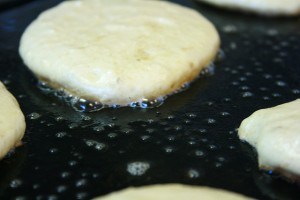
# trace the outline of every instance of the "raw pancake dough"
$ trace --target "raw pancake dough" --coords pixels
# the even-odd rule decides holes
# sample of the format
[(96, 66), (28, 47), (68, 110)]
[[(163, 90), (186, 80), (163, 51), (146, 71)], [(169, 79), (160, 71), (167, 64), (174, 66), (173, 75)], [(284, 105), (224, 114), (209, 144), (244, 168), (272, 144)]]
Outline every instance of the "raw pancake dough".
[(264, 169), (271, 170), (276, 170), (291, 178), (295, 177), (300, 177), (300, 99), (271, 108), (259, 110), (254, 113), (243, 121), (238, 131), (240, 139), (246, 141), (254, 147), (256, 148), (258, 155), (259, 166)]
[(263, 15), (272, 16), (285, 15), (287, 16), (292, 15), (296, 15), (300, 14), (300, 0), (197, 0), (199, 1), (214, 5), (220, 7), (225, 7), (225, 8), (241, 10), (256, 13)]
[(165, 185), (156, 185), (133, 188), (130, 188), (109, 194), (105, 196), (96, 198), (93, 200), (172, 200), (214, 200), (218, 199), (227, 200), (244, 200), (251, 199), (242, 195), (227, 191), (219, 189), (215, 189), (207, 187), (192, 186), (176, 184), (167, 184)]
[(213, 60), (219, 48), (220, 42), (218, 34), (214, 26), (206, 19), (195, 11), (169, 2), (149, 0), (83, 0), (81, 1), (66, 1), (53, 8), (42, 13), (26, 30), (21, 39), (19, 52), (25, 63), (40, 79), (49, 83), (52, 87), (63, 88), (70, 93), (83, 98), (100, 102), (106, 105), (116, 105), (126, 106), (133, 102), (139, 102), (145, 99), (149, 100), (168, 95), (181, 88), (184, 83), (189, 82), (196, 78), (201, 70)]
[(0, 81), (0, 138), (0, 159), (2, 159), (12, 148), (16, 147), (20, 143), (25, 131), (25, 121), (24, 116), (20, 108), (18, 103), (11, 93), (8, 92), (3, 84)]

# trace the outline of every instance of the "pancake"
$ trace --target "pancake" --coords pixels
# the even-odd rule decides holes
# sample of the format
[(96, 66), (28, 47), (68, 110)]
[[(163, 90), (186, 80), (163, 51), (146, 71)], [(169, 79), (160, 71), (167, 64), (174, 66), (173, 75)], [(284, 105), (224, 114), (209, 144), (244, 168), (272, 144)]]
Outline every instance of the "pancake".
[(166, 200), (170, 199), (175, 200), (185, 200), (189, 199), (198, 200), (196, 199), (203, 200), (213, 200), (217, 199), (228, 200), (245, 200), (250, 198), (244, 196), (239, 194), (219, 189), (215, 189), (207, 187), (193, 186), (184, 185), (176, 184), (166, 184), (164, 185), (157, 185), (138, 187), (134, 188), (134, 187), (115, 192), (102, 197), (95, 198), (94, 200), (155, 200)]
[(126, 106), (133, 102), (141, 102), (145, 100), (161, 99), (180, 90), (183, 85), (195, 79), (199, 74), (215, 57), (219, 48), (220, 42), (218, 34), (214, 26), (206, 19), (196, 11), (170, 2), (149, 0), (84, 0), (80, 1), (66, 1), (53, 8), (42, 13), (35, 21), (31, 23), (22, 36), (19, 51), (21, 56), (28, 67), (40, 80), (45, 81), (52, 87), (56, 89), (62, 89), (68, 93), (92, 101), (96, 101), (109, 106), (119, 105)]
[(256, 13), (261, 15), (270, 16), (290, 16), (299, 15), (300, 13), (300, 0), (197, 0), (203, 2), (219, 7), (226, 8), (234, 10), (240, 10), (248, 12)]
[(266, 170), (274, 170), (292, 179), (300, 178), (300, 111), (299, 113), (300, 105), (300, 99), (271, 108), (259, 110), (255, 112), (249, 117), (242, 122), (238, 132), (240, 139), (246, 141), (251, 145), (256, 148), (258, 155), (259, 167)]
[(1, 95), (0, 102), (0, 159), (1, 159), (13, 148), (19, 145), (24, 134), (25, 130), (25, 121), (24, 116), (16, 100), (12, 95), (12, 94), (7, 91), (4, 85), (0, 82), (0, 97)]

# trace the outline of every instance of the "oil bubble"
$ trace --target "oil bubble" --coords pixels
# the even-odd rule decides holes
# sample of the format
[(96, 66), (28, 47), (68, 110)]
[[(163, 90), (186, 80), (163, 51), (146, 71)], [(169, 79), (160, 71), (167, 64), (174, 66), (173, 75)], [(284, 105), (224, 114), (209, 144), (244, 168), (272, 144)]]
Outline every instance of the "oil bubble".
[(107, 147), (106, 144), (93, 140), (87, 140), (86, 139), (85, 144), (89, 147), (95, 148), (94, 149), (99, 151), (103, 150)]
[(29, 119), (34, 120), (35, 120), (41, 117), (42, 116), (38, 113), (34, 112), (28, 115)]
[(59, 132), (54, 135), (58, 138), (62, 138), (66, 136), (68, 134), (65, 132)]
[(187, 176), (192, 179), (199, 178), (200, 177), (200, 173), (196, 170), (194, 169), (190, 169), (189, 171), (188, 169)]
[(15, 179), (11, 181), (10, 186), (12, 188), (16, 188), (20, 187), (23, 183), (23, 181), (19, 179)]
[(146, 162), (142, 162), (138, 161), (137, 162), (133, 162), (128, 164), (127, 167), (127, 172), (132, 175), (135, 176), (141, 176), (145, 174), (150, 167), (150, 164)]
[(67, 190), (67, 186), (65, 185), (59, 185), (56, 189), (56, 190), (58, 193), (62, 193), (66, 191)]

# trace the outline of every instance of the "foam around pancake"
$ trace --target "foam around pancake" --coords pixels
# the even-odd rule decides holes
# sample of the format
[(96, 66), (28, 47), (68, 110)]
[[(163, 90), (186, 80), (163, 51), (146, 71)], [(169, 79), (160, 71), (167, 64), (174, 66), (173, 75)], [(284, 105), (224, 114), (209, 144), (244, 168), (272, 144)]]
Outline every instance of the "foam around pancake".
[(42, 13), (26, 30), (22, 37), (20, 45), (20, 53), (25, 63), (36, 75), (49, 81), (50, 85), (62, 87), (74, 95), (98, 101), (107, 105), (117, 105), (125, 106), (133, 102), (138, 102), (144, 99), (155, 99), (172, 93), (180, 88), (184, 83), (189, 82), (196, 78), (201, 70), (213, 60), (219, 48), (219, 36), (213, 25), (196, 11), (169, 2), (144, 0), (86, 0), (84, 1), (66, 1), (53, 8)]

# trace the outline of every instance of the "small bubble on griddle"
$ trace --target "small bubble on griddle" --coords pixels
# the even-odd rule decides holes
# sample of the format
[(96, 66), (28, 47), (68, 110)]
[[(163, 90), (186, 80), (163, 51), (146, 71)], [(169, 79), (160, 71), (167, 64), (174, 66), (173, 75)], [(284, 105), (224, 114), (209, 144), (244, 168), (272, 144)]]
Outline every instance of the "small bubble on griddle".
[(276, 98), (283, 96), (279, 93), (272, 93), (272, 96)]
[(76, 199), (80, 200), (85, 199), (87, 199), (88, 195), (89, 196), (87, 192), (80, 192), (76, 194)]
[(243, 91), (246, 91), (251, 89), (247, 86), (240, 86), (239, 89)]
[(292, 89), (292, 93), (295, 94), (300, 94), (300, 90), (298, 89)]
[(35, 112), (32, 113), (28, 115), (29, 119), (34, 120), (35, 120), (41, 117), (41, 115), (39, 113)]
[[(202, 77), (210, 76), (214, 75), (215, 71), (215, 67), (216, 68), (214, 63), (211, 63), (203, 69), (202, 70), (199, 75), (200, 79)], [(184, 84), (181, 88), (182, 89), (175, 92), (176, 93), (177, 93), (185, 90), (190, 87), (190, 83), (188, 83)]]
[(83, 115), (82, 118), (84, 121), (90, 121), (92, 118), (89, 116), (87, 116)]
[(226, 55), (225, 57), (225, 52), (224, 51), (220, 49), (218, 52), (214, 62), (215, 62), (216, 64), (221, 62), (225, 59)]
[(41, 187), (40, 184), (33, 184), (32, 187), (32, 189), (37, 190)]
[(202, 128), (201, 128), (197, 131), (200, 131), (198, 132), (202, 134), (207, 133), (207, 130)]
[(15, 200), (26, 200), (28, 199), (24, 196), (18, 196), (13, 199)]
[(187, 113), (187, 115), (189, 118), (193, 118), (192, 119), (197, 117), (198, 116), (194, 113)]
[(235, 42), (231, 42), (230, 44), (230, 48), (233, 50), (237, 49), (237, 44)]
[(224, 165), (223, 164), (219, 162), (215, 162), (214, 165), (216, 168), (220, 168)]
[(146, 141), (150, 139), (152, 137), (148, 135), (143, 135), (140, 137), (142, 141)]
[(56, 148), (51, 148), (50, 150), (49, 148), (49, 153), (51, 154), (55, 154), (58, 153), (58, 149)]
[(60, 198), (56, 195), (52, 195), (54, 194), (47, 196), (46, 199), (49, 200), (57, 200)]
[(78, 163), (76, 160), (72, 160), (68, 162), (68, 165), (71, 167), (73, 167), (79, 164)]
[(129, 106), (134, 108), (138, 107), (141, 108), (153, 108), (161, 106), (164, 102), (166, 97), (159, 97), (156, 99), (152, 100), (144, 99), (138, 102), (134, 102), (130, 103), (130, 105)]
[(205, 157), (206, 155), (204, 151), (202, 150), (195, 150), (194, 154), (195, 152), (195, 156), (200, 157)]
[(224, 33), (231, 34), (237, 33), (238, 31), (237, 27), (234, 25), (228, 24), (230, 25), (226, 25), (222, 27), (222, 30)]
[(249, 98), (254, 96), (255, 95), (251, 92), (245, 92), (241, 93), (241, 96), (244, 98)]
[(192, 140), (187, 142), (189, 143), (188, 144), (192, 146), (197, 144), (197, 142)]
[(205, 120), (208, 122), (206, 123), (211, 125), (216, 124), (216, 120), (212, 118), (209, 118)]
[(61, 178), (66, 179), (70, 177), (71, 175), (71, 173), (67, 171), (65, 171), (60, 174)]
[(11, 80), (7, 79), (3, 80), (2, 79), (2, 83), (7, 87), (11, 82)]
[[(133, 130), (129, 128), (123, 128), (122, 127), (121, 132), (127, 135), (131, 134), (132, 132), (133, 134)], [(150, 133), (150, 132), (147, 128), (146, 131)]]
[(136, 161), (136, 162), (129, 163), (127, 166), (127, 171), (130, 175), (135, 176), (141, 176), (145, 174), (150, 167), (150, 164), (147, 162)]
[(17, 188), (21, 186), (23, 182), (21, 179), (15, 179), (10, 182), (10, 187), (13, 188)]
[(107, 138), (114, 139), (118, 137), (118, 134), (116, 133), (112, 133), (114, 132), (110, 133), (107, 135), (109, 137)]
[(156, 129), (152, 128), (147, 128), (146, 131), (148, 133), (152, 133), (156, 132)]
[(76, 123), (72, 123), (68, 125), (69, 129), (74, 129), (80, 126)]
[(78, 188), (83, 188), (87, 186), (88, 184), (88, 180), (86, 179), (80, 179), (75, 182), (75, 186)]
[(99, 151), (103, 150), (107, 148), (107, 145), (101, 142), (100, 142), (93, 140), (86, 140), (85, 143), (87, 146), (92, 148), (98, 151)]
[(58, 185), (56, 189), (57, 193), (63, 193), (67, 191), (68, 187), (69, 186), (63, 185), (59, 185), (59, 187)]
[(59, 116), (54, 119), (58, 122), (64, 121), (63, 120), (65, 119), (61, 116)]
[(175, 141), (176, 139), (177, 138), (173, 135), (170, 135), (165, 138), (169, 141)]
[(167, 146), (163, 148), (164, 152), (168, 154), (173, 153), (175, 150), (175, 148), (171, 146)]
[(208, 146), (210, 150), (216, 150), (220, 148), (216, 145), (214, 144), (209, 144)]
[(68, 135), (67, 134), (66, 132), (65, 132), (59, 132), (54, 135), (58, 138), (63, 138)]
[(182, 126), (178, 125), (174, 125), (176, 126), (173, 126), (173, 130), (178, 131), (182, 130), (183, 129)]
[(98, 126), (94, 126), (92, 129), (97, 132), (100, 132), (105, 130), (105, 128), (101, 125), (96, 125)]
[(287, 85), (287, 83), (283, 81), (276, 81), (276, 85), (282, 87), (288, 86)]
[(220, 115), (224, 117), (226, 117), (230, 116), (230, 113), (228, 112), (221, 112)]
[(187, 173), (187, 176), (192, 179), (195, 179), (200, 177), (200, 174), (198, 170), (194, 169), (189, 169)]

